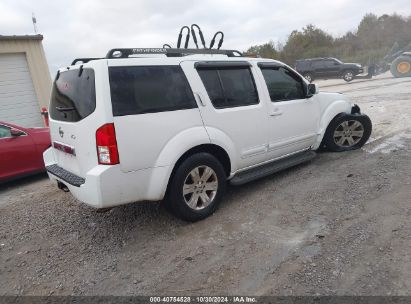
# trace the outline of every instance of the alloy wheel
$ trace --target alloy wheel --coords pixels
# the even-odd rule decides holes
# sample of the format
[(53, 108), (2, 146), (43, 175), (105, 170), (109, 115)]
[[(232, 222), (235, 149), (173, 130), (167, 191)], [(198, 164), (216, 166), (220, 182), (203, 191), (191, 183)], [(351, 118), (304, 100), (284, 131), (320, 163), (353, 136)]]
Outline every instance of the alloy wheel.
[(349, 120), (343, 122), (336, 128), (334, 132), (333, 137), (335, 144), (341, 147), (347, 148), (348, 147), (352, 147), (358, 143), (362, 138), (364, 134), (364, 127), (362, 123), (356, 120)]
[(344, 80), (349, 81), (351, 81), (353, 78), (353, 74), (352, 72), (348, 72), (344, 74)]
[(214, 200), (218, 190), (218, 180), (217, 175), (213, 169), (207, 166), (198, 166), (189, 172), (185, 179), (183, 186), (183, 196), (186, 204), (192, 209), (196, 210), (200, 210), (205, 208), (209, 206)]

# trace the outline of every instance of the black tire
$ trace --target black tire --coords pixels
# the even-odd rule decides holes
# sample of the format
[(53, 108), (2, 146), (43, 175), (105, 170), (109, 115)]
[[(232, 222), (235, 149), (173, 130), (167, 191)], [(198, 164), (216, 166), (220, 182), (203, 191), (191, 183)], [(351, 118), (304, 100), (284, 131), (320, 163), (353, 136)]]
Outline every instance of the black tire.
[[(190, 156), (181, 163), (174, 173), (169, 185), (168, 193), (165, 204), (169, 204), (171, 212), (182, 220), (193, 222), (201, 220), (212, 214), (217, 208), (221, 201), (226, 189), (226, 176), (225, 171), (221, 163), (212, 155), (208, 153), (200, 153)], [(203, 182), (203, 186), (196, 184), (191, 174), (197, 167), (202, 178), (207, 167), (212, 169), (215, 175), (210, 176), (210, 178)], [(185, 185), (195, 187), (200, 187), (191, 194), (183, 195), (183, 188)], [(191, 201), (192, 196), (197, 195), (198, 199), (198, 203), (195, 204), (195, 209), (188, 205), (187, 200)], [(217, 185), (216, 191), (207, 191), (204, 187), (208, 184), (207, 180), (211, 183)], [(213, 197), (210, 201), (209, 205), (204, 206), (204, 202), (200, 196), (205, 193), (209, 197)]]
[[(365, 144), (369, 138), (371, 134), (372, 130), (372, 125), (371, 121), (367, 115), (359, 114), (341, 114), (332, 120), (326, 130), (323, 141), (324, 144), (327, 149), (334, 152), (339, 152), (353, 150), (361, 148)], [(352, 132), (345, 131), (343, 124), (346, 121), (349, 129), (350, 128)], [(358, 136), (361, 132), (362, 129), (362, 136)], [(361, 127), (357, 124), (359, 123)]]
[(303, 77), (311, 83), (314, 81), (314, 77), (312, 73), (307, 72), (303, 74)]
[(391, 74), (395, 77), (397, 78), (404, 77), (411, 77), (411, 56), (399, 56), (399, 57), (395, 59), (392, 63), (390, 67)]
[(350, 70), (345, 70), (342, 75), (344, 80), (347, 82), (349, 82), (353, 80), (355, 76), (354, 71)]

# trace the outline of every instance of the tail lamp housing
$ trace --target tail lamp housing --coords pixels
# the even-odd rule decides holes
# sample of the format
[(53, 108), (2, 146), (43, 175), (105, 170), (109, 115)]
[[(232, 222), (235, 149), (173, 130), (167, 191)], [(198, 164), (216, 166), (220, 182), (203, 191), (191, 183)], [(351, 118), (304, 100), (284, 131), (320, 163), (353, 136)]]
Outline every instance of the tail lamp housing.
[(96, 134), (96, 144), (98, 160), (98, 163), (102, 165), (114, 165), (119, 164), (119, 156), (117, 144), (114, 123), (109, 123), (104, 125), (97, 129)]

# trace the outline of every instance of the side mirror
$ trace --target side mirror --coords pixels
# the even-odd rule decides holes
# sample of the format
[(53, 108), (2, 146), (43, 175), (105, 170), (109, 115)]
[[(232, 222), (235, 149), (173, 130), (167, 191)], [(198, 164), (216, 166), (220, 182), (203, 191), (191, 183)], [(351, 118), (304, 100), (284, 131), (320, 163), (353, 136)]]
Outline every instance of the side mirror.
[(25, 133), (19, 130), (12, 128), (11, 127), (10, 132), (11, 136), (13, 137), (17, 137), (25, 135)]
[(309, 83), (307, 87), (307, 96), (308, 98), (313, 96), (313, 95), (317, 94), (319, 90), (317, 85), (312, 83)]

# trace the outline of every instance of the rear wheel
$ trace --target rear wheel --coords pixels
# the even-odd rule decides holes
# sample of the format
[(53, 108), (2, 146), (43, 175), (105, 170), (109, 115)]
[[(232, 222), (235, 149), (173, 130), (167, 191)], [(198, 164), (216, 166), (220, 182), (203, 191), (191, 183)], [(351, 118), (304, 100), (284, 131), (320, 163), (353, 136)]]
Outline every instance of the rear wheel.
[(347, 82), (349, 82), (353, 80), (354, 78), (354, 72), (351, 70), (346, 70), (343, 74), (343, 79)]
[(393, 76), (397, 78), (402, 77), (410, 77), (411, 75), (411, 56), (400, 56), (393, 61), (391, 65), (390, 70)]
[(370, 137), (372, 129), (372, 123), (368, 116), (360, 114), (343, 114), (332, 120), (328, 127), (324, 136), (324, 143), (328, 150), (338, 152), (358, 149), (364, 145)]
[(305, 79), (311, 83), (313, 80), (314, 82), (314, 78), (312, 73), (304, 73), (304, 75), (303, 75)]
[(226, 177), (224, 169), (220, 162), (213, 156), (207, 153), (198, 153), (187, 158), (176, 170), (170, 184), (169, 193), (166, 204), (168, 204), (172, 212), (178, 217), (184, 220), (194, 222), (205, 218), (212, 214), (217, 208), (224, 194), (226, 186)]

